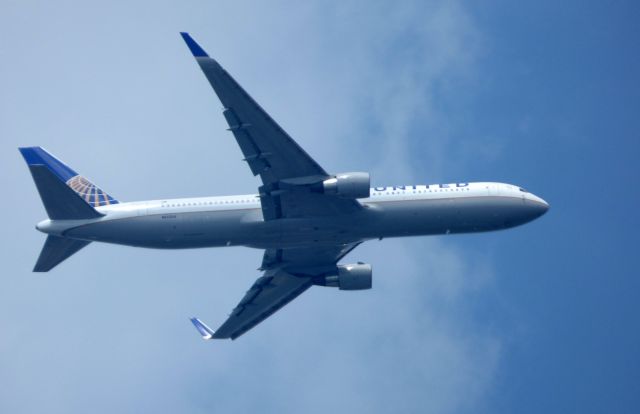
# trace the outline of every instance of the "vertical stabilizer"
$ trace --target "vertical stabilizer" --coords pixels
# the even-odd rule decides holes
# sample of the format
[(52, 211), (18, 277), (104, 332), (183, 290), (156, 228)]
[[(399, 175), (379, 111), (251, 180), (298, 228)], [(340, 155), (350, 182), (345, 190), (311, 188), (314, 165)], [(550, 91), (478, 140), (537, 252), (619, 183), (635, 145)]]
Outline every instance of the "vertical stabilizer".
[(119, 202), (82, 176), (40, 147), (26, 147), (19, 149), (28, 165), (41, 198), (50, 218), (55, 220), (96, 218), (102, 216), (94, 208), (117, 203)]

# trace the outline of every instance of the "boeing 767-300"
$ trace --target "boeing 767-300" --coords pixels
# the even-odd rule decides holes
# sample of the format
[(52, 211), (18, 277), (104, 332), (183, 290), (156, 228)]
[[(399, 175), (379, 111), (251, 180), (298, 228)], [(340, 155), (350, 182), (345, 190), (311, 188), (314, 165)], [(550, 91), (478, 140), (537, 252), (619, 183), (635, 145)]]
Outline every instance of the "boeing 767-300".
[(281, 308), (313, 285), (338, 287), (343, 290), (369, 289), (372, 285), (372, 267), (366, 263), (337, 264), (363, 241), (393, 237), (481, 232), (509, 228), (526, 223), (539, 217), (547, 211), (548, 205), (543, 199), (516, 185), (489, 182), (371, 187), (369, 174), (365, 172), (328, 173), (291, 138), (244, 90), (237, 82), (186, 33), (182, 33), (183, 38), (224, 107), (223, 114), (251, 172), (260, 176), (262, 183), (257, 194), (128, 202), (120, 202), (40, 147), (19, 148), (31, 172), (49, 218), (37, 224), (36, 228), (48, 236), (33, 271), (47, 272), (93, 241), (140, 247), (168, 249), (233, 246), (245, 246), (265, 250), (260, 269), (263, 273), (250, 288), (225, 322), (215, 332), (197, 318), (190, 319), (203, 338), (237, 338)]

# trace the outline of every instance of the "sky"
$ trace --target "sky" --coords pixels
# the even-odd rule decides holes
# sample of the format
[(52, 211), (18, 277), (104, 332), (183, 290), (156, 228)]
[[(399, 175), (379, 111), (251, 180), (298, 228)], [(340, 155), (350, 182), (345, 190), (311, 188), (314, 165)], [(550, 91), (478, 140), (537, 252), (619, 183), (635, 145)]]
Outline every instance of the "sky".
[[(5, 195), (0, 207), (5, 233), (0, 254), (0, 413), (143, 412), (421, 412), (445, 413), (636, 412), (640, 402), (640, 285), (636, 263), (640, 229), (637, 155), (640, 149), (640, 7), (636, 2), (556, 1), (517, 2), (407, 1), (323, 1), (59, 2), (3, 0), (0, 4), (0, 180)], [(495, 233), (382, 240), (363, 244), (345, 259), (374, 265), (374, 289), (359, 293), (315, 287), (237, 341), (203, 342), (187, 319), (195, 314), (217, 327), (258, 276), (262, 251), (245, 248), (157, 251), (94, 243), (46, 275), (31, 272), (45, 237), (33, 228), (46, 215), (17, 146), (41, 145), (122, 201), (178, 197), (253, 193), (260, 182), (249, 173), (221, 113), (221, 106), (177, 32), (188, 31), (327, 171), (371, 171), (373, 185), (496, 180), (521, 185), (550, 202), (551, 209), (543, 218), (521, 227)]]

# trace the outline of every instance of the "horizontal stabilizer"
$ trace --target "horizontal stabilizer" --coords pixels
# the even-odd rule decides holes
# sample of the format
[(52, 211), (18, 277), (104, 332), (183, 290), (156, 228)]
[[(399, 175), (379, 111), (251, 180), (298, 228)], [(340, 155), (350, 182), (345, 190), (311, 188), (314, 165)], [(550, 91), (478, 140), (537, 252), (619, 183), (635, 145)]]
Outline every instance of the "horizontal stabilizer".
[(46, 240), (36, 264), (33, 270), (35, 272), (47, 272), (72, 255), (77, 252), (90, 243), (89, 241), (76, 240), (57, 236), (49, 235)]
[(193, 317), (195, 318), (190, 318), (191, 321), (202, 337), (203, 339), (208, 340), (212, 338), (214, 334), (214, 331), (212, 330), (205, 324), (197, 318)]

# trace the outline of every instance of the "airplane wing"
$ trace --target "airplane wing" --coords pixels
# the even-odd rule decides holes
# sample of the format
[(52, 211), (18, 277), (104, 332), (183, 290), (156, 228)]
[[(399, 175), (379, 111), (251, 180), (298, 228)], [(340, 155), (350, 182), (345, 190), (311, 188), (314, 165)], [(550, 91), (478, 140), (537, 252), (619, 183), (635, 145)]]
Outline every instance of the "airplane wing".
[(243, 334), (270, 316), (309, 288), (314, 282), (314, 278), (330, 272), (338, 261), (356, 247), (359, 243), (309, 248), (281, 249), (269, 249), (265, 251), (261, 269), (265, 270), (264, 275), (257, 279), (239, 303), (233, 310), (227, 320), (216, 330), (212, 330), (197, 318), (191, 318), (192, 322), (204, 339), (235, 339)]
[(231, 338), (235, 339), (274, 313), (302, 293), (312, 285), (312, 277), (295, 276), (281, 269), (267, 271), (264, 275), (257, 279), (239, 303), (233, 310), (227, 320), (213, 333), (212, 338), (221, 339)]
[(324, 169), (311, 157), (263, 110), (239, 84), (186, 33), (180, 33), (223, 105), (223, 114), (253, 174), (261, 177), (263, 184), (260, 188), (264, 220), (308, 216), (319, 216), (352, 212), (362, 207), (358, 201), (333, 197), (307, 191), (296, 191), (290, 186), (284, 189), (287, 183), (301, 184), (319, 182), (330, 177)]

